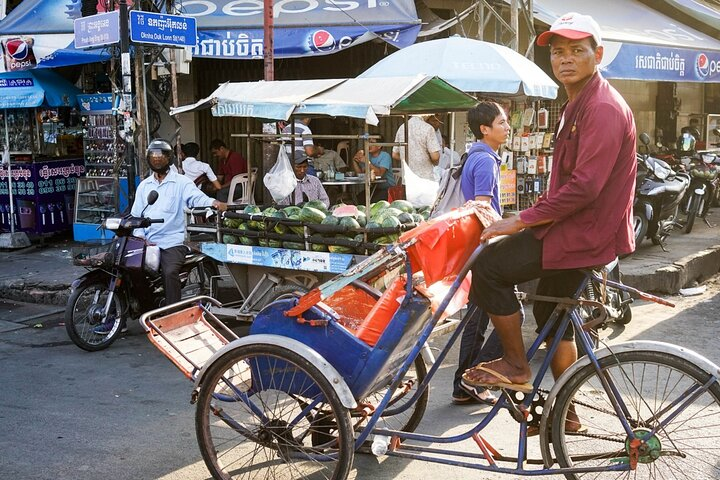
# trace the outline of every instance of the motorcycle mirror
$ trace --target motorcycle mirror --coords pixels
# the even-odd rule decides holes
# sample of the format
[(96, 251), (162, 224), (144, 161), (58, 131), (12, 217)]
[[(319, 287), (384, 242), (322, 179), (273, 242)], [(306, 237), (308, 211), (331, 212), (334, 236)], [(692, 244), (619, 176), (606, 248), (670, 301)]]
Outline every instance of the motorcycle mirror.
[(147, 199), (147, 204), (143, 209), (140, 215), (140, 217), (144, 217), (144, 213), (148, 206), (153, 205), (157, 200), (159, 196), (158, 192), (155, 190), (153, 190), (148, 194)]
[(650, 143), (650, 139), (647, 133), (644, 132), (640, 134), (639, 138), (642, 143), (647, 147)]

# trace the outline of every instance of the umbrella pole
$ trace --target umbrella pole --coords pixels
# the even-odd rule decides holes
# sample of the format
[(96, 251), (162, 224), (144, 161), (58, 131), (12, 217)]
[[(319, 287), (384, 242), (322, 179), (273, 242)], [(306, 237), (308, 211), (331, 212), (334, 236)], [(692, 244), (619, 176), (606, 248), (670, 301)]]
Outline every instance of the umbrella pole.
[[(453, 151), (455, 151), (456, 141), (455, 137), (456, 135), (455, 123), (456, 121), (456, 113), (451, 111), (450, 118), (450, 145), (447, 146)], [(453, 157), (451, 153), (450, 166), (451, 167), (455, 165), (452, 165), (452, 159)]]
[(10, 222), (11, 234), (15, 234), (14, 211), (14, 205), (12, 189), (12, 182), (11, 165), (9, 145), (9, 136), (7, 116), (7, 108), (4, 111), (5, 143), (5, 155), (7, 160), (8, 178), (8, 186), (10, 214)]

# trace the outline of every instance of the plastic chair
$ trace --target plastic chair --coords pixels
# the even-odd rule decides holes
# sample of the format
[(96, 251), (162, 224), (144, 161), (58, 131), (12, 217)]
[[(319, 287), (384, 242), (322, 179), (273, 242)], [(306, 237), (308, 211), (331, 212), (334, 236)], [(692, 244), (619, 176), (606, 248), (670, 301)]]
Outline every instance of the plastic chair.
[[(227, 203), (231, 205), (252, 203), (252, 195), (250, 174), (246, 173), (242, 173), (234, 176), (231, 181), (229, 188), (228, 199)], [(237, 199), (235, 193), (238, 186), (240, 186), (242, 193)]]
[(340, 156), (346, 164), (348, 163), (350, 159), (349, 154), (349, 141), (345, 140), (347, 141), (341, 141), (337, 143), (336, 151), (337, 151)]

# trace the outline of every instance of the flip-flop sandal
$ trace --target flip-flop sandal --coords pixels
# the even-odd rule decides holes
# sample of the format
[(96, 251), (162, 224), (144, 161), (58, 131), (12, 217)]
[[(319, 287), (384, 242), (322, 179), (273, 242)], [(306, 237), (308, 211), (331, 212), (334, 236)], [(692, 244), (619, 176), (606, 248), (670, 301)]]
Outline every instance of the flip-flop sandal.
[[(575, 430), (565, 430), (566, 435), (578, 435), (586, 433), (588, 429), (585, 425), (581, 425), (579, 429)], [(530, 425), (527, 429), (527, 437), (531, 437), (539, 435), (539, 427), (534, 425)]]
[[(475, 387), (465, 384), (462, 379), (459, 385), (468, 393), (462, 397), (453, 395), (453, 404), (459, 405), (479, 403), (492, 406), (497, 402), (497, 398), (496, 398), (486, 390), (479, 393)], [(484, 393), (486, 396), (482, 397)]]
[(469, 378), (465, 372), (462, 377), (462, 381), (466, 384), (475, 387), (498, 388), (522, 392), (523, 393), (531, 393), (533, 390), (533, 385), (527, 382), (521, 383), (514, 383), (509, 379), (500, 373), (481, 364), (474, 367), (470, 370), (482, 371), (491, 374), (501, 381), (494, 383), (486, 383), (475, 381)]

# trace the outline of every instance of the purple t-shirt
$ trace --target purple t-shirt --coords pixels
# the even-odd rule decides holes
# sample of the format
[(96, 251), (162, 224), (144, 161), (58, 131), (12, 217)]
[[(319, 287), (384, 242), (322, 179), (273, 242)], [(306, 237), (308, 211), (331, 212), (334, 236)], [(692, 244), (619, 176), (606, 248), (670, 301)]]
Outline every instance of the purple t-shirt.
[(474, 142), (470, 149), (462, 171), (461, 184), (461, 188), (465, 201), (475, 199), (476, 196), (487, 196), (491, 197), (491, 204), (494, 210), (502, 215), (500, 204), (499, 190), (500, 168), (501, 159), (497, 153), (492, 150), (490, 146), (483, 142)]

